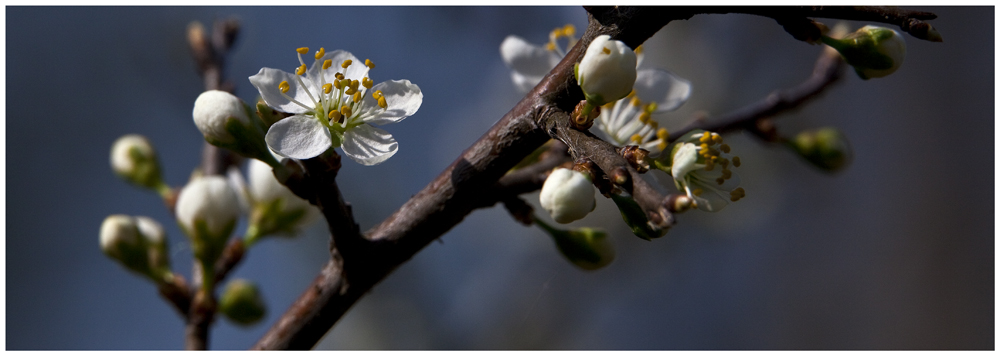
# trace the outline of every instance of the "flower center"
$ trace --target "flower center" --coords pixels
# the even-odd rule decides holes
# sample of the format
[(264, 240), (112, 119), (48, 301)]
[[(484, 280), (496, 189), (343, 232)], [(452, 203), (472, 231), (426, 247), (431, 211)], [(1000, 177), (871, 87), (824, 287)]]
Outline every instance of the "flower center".
[[(376, 90), (371, 94), (377, 103), (377, 107), (366, 107), (362, 105), (365, 93), (374, 86), (373, 81), (367, 77), (367, 73), (376, 66), (370, 59), (366, 59), (364, 63), (354, 63), (350, 58), (340, 63), (333, 63), (332, 58), (319, 62), (326, 54), (325, 49), (321, 48), (314, 53), (315, 65), (321, 66), (320, 70), (315, 70), (313, 75), (309, 76), (309, 69), (303, 60), (302, 55), (309, 53), (309, 47), (296, 48), (300, 65), (295, 70), (295, 79), (298, 85), (307, 95), (312, 103), (303, 103), (298, 101), (286, 94), (292, 85), (283, 80), (279, 85), (279, 89), (283, 97), (308, 110), (307, 114), (315, 117), (325, 126), (333, 131), (343, 132), (350, 128), (362, 124), (365, 119), (385, 111), (387, 107), (386, 99), (380, 90)], [(352, 66), (363, 65), (368, 68), (364, 70), (361, 78), (346, 78), (345, 73)], [(331, 78), (327, 77), (328, 69), (336, 65), (341, 68)], [(303, 81), (304, 76), (313, 84), (312, 88)]]
[(651, 114), (657, 109), (657, 104), (653, 102), (643, 104), (633, 92), (629, 96), (612, 104), (606, 104), (601, 114), (608, 113), (608, 120), (602, 123), (605, 131), (618, 145), (632, 144), (637, 145), (650, 152), (653, 157), (667, 148), (669, 133), (667, 129), (658, 127), (658, 122), (652, 119)]
[[(575, 36), (575, 26), (571, 24), (567, 24), (564, 26), (553, 30), (549, 35), (550, 40), (545, 47), (550, 51), (555, 51), (560, 57), (564, 57), (569, 49), (576, 43), (577, 39)], [(564, 47), (560, 46), (559, 41), (560, 38), (566, 38), (566, 46)]]

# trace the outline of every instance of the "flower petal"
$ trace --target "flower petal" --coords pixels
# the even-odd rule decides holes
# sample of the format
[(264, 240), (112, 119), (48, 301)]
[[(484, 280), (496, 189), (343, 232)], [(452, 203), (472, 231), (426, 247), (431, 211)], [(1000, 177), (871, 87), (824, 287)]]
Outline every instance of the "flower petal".
[(386, 131), (367, 124), (362, 124), (347, 131), (344, 136), (344, 141), (342, 147), (344, 154), (354, 160), (364, 165), (375, 165), (383, 162), (395, 154), (398, 147), (396, 140)]
[(554, 52), (548, 50), (541, 46), (537, 46), (529, 43), (522, 38), (513, 35), (506, 38), (501, 45), (500, 50), (503, 61), (512, 71), (512, 79), (519, 90), (526, 93), (539, 83), (543, 77), (547, 74), (557, 65), (561, 58)]
[(636, 81), (634, 87), (637, 97), (643, 102), (657, 102), (657, 112), (664, 112), (674, 110), (684, 103), (689, 98), (691, 91), (691, 84), (690, 82), (662, 69), (643, 69), (638, 72)]
[(332, 142), (329, 130), (313, 117), (302, 115), (296, 115), (278, 121), (270, 127), (265, 137), (265, 141), (270, 149), (282, 156), (295, 159), (306, 159), (318, 156), (331, 147)]
[[(252, 84), (257, 88), (267, 105), (271, 107), (284, 112), (300, 114), (311, 111), (311, 109), (294, 103), (286, 98), (280, 91), (279, 86), (282, 81), (288, 81), (290, 88), (286, 95), (293, 98), (303, 104), (308, 105), (314, 105), (313, 100), (309, 95), (299, 84), (298, 80), (294, 74), (271, 68), (262, 68), (258, 74), (248, 77)], [(301, 78), (312, 92), (312, 81), (308, 78)]]
[[(380, 90), (385, 98), (387, 105), (387, 109), (379, 114), (364, 120), (368, 124), (382, 125), (402, 121), (406, 117), (415, 114), (421, 105), (423, 96), (419, 87), (408, 80), (394, 80), (380, 83), (371, 88), (367, 93), (373, 93), (377, 90)], [(363, 99), (362, 108), (377, 108), (378, 104), (376, 99), (369, 94)]]

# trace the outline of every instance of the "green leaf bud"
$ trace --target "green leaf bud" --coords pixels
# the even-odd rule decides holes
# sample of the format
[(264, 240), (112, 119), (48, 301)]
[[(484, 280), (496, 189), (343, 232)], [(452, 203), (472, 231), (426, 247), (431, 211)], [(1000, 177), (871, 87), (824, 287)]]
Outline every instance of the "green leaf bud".
[(242, 279), (235, 279), (228, 283), (219, 301), (218, 306), (220, 312), (230, 320), (242, 326), (248, 326), (256, 323), (262, 320), (266, 312), (266, 306), (261, 297), (259, 290), (252, 282)]
[(815, 166), (827, 171), (832, 172), (838, 171), (847, 165), (851, 158), (852, 152), (849, 144), (846, 138), (837, 128), (825, 127), (820, 129), (804, 131), (798, 134), (790, 143), (793, 148), (804, 158)]

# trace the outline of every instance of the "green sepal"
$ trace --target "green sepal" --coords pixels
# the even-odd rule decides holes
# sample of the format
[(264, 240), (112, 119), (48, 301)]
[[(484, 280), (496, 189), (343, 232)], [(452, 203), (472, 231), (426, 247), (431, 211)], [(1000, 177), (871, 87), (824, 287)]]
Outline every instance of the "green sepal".
[(621, 194), (611, 194), (612, 199), (619, 209), (623, 219), (630, 228), (634, 235), (645, 240), (649, 240), (661, 237), (666, 234), (666, 230), (654, 227), (649, 221), (644, 211), (627, 192)]
[(248, 234), (244, 237), (248, 245), (255, 243), (261, 237), (274, 234), (284, 234), (289, 236), (294, 235), (297, 231), (298, 223), (307, 215), (307, 208), (297, 209), (289, 211), (283, 211), (284, 202), (285, 198), (279, 198), (267, 203), (261, 203), (255, 204), (249, 223), (253, 228), (248, 230)]
[(551, 236), (557, 248), (564, 257), (576, 266), (585, 270), (595, 270), (606, 266), (614, 260), (615, 256), (614, 248), (607, 240), (607, 233), (602, 230), (585, 227), (578, 228), (567, 231), (554, 228), (535, 217), (534, 222)]

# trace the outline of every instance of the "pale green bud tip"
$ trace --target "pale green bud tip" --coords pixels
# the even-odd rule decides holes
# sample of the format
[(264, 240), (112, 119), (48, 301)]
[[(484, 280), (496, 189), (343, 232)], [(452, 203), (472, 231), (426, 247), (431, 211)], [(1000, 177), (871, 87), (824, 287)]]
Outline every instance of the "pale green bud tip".
[(118, 175), (131, 183), (141, 186), (152, 188), (156, 188), (161, 182), (159, 166), (154, 148), (145, 137), (135, 134), (129, 134), (119, 138), (113, 143), (111, 152), (110, 161), (113, 171)]
[(564, 224), (581, 219), (596, 208), (595, 189), (592, 183), (581, 173), (563, 168), (557, 168), (551, 173), (544, 183), (540, 193), (540, 204), (556, 222)]
[(860, 77), (866, 79), (883, 77), (894, 73), (903, 63), (906, 53), (906, 46), (904, 38), (895, 30), (882, 27), (867, 25), (839, 40), (824, 37), (824, 42), (838, 50), (844, 58), (847, 63), (853, 66)]
[[(240, 214), (239, 202), (235, 191), (230, 185), (225, 178), (218, 176), (206, 176), (193, 179), (179, 194), (176, 206), (176, 216), (179, 223), (193, 240), (201, 240), (205, 239), (214, 241), (213, 245), (223, 245), (231, 232)], [(198, 225), (204, 225), (205, 232), (199, 229)], [(209, 236), (201, 236), (203, 232)]]
[(241, 279), (237, 279), (230, 282), (227, 286), (219, 301), (219, 311), (229, 319), (238, 324), (245, 326), (251, 325), (261, 320), (266, 312), (266, 307), (261, 297), (259, 290), (252, 282)]
[(846, 166), (849, 161), (852, 154), (849, 143), (846, 138), (839, 130), (830, 127), (820, 128), (820, 129), (802, 132), (796, 136), (792, 143), (800, 155), (818, 167), (831, 172), (839, 170)]
[(635, 52), (621, 41), (613, 40), (607, 35), (600, 35), (593, 40), (575, 70), (578, 83), (583, 91), (587, 100), (595, 106), (600, 106), (620, 99), (628, 95), (632, 91), (636, 78), (636, 70), (637, 58)]
[(614, 247), (607, 238), (607, 234), (602, 230), (587, 227), (583, 227), (567, 231), (565, 235), (555, 238), (558, 247), (561, 253), (575, 265), (586, 270), (595, 270), (606, 266), (614, 260), (615, 256), (615, 251)]
[(227, 129), (226, 125), (229, 120), (237, 120), (243, 127), (251, 127), (252, 123), (241, 100), (228, 92), (216, 90), (211, 90), (203, 93), (196, 99), (193, 111), (193, 119), (199, 130), (209, 142), (234, 143), (236, 139)]

